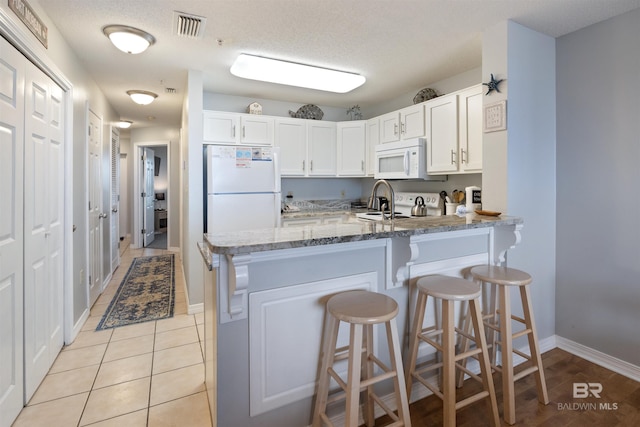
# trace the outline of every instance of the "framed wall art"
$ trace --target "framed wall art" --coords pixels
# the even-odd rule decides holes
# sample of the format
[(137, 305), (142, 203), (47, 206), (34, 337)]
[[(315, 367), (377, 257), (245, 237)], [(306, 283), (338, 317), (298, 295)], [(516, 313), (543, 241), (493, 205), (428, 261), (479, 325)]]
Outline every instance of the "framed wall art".
[(495, 103), (488, 104), (484, 106), (483, 123), (483, 129), (485, 133), (499, 131), (507, 129), (507, 120), (506, 99)]

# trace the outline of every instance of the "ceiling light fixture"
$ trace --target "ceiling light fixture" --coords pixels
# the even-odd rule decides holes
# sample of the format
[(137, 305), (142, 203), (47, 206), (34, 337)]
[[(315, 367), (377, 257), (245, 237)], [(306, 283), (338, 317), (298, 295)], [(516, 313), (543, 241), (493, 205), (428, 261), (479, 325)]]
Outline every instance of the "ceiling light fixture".
[(142, 52), (155, 43), (155, 38), (150, 34), (142, 30), (128, 26), (118, 25), (111, 25), (103, 27), (103, 32), (118, 49), (126, 53), (137, 54)]
[(245, 54), (240, 54), (232, 66), (230, 70), (233, 75), (244, 78), (313, 89), (341, 93), (346, 93), (364, 84), (366, 80), (363, 76), (357, 74), (274, 59)]
[(147, 105), (153, 102), (158, 95), (152, 92), (140, 90), (128, 90), (127, 93), (135, 103), (142, 105)]
[(132, 125), (132, 121), (122, 120), (121, 120), (116, 123), (116, 126), (122, 129), (126, 129), (130, 127)]

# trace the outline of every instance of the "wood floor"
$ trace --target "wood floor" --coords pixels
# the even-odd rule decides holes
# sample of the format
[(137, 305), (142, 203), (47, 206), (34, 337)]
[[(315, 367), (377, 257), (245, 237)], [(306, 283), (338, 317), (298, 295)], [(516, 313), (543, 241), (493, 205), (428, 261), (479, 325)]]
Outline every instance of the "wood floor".
[[(531, 375), (516, 382), (516, 426), (575, 427), (589, 426), (600, 427), (626, 426), (633, 427), (640, 426), (640, 383), (559, 349), (554, 349), (542, 354), (550, 402), (547, 406), (538, 403), (534, 377)], [(412, 427), (442, 426), (442, 402), (434, 395), (410, 404)], [(477, 427), (490, 426), (486, 401), (480, 401), (457, 412), (457, 426)], [(602, 391), (599, 398), (573, 398), (573, 383), (602, 383)], [(467, 380), (460, 392), (460, 397), (477, 391), (481, 384), (473, 380)], [(501, 379), (499, 374), (494, 374), (494, 381), (497, 395), (499, 412), (502, 418), (502, 402)], [(377, 420), (375, 426), (385, 426), (390, 420), (384, 417)], [(502, 426), (509, 426), (502, 420)]]

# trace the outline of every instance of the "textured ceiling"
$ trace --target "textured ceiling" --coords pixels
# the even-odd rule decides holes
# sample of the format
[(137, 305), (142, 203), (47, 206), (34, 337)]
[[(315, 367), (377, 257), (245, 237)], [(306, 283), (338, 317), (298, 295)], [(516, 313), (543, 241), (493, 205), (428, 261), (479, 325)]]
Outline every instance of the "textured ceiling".
[[(136, 127), (160, 124), (178, 126), (188, 69), (202, 70), (206, 90), (219, 93), (340, 107), (358, 104), (365, 108), (481, 65), (481, 34), (484, 29), (508, 19), (550, 36), (557, 37), (638, 7), (640, 0), (292, 0), (30, 0), (40, 4), (123, 119), (133, 120)], [(229, 73), (229, 68), (238, 53), (250, 53), (359, 73), (368, 79), (363, 86), (347, 94), (332, 94), (240, 79)], [(108, 24), (130, 25), (148, 31), (156, 37), (157, 43), (141, 55), (127, 55), (115, 49), (100, 30)], [(175, 36), (172, 27), (174, 10), (207, 18), (204, 37), (196, 40)], [(125, 92), (130, 89), (151, 90), (161, 95), (151, 106), (141, 107), (130, 102)], [(176, 94), (164, 93), (166, 87), (178, 89)], [(150, 122), (147, 116), (155, 116), (157, 120)]]

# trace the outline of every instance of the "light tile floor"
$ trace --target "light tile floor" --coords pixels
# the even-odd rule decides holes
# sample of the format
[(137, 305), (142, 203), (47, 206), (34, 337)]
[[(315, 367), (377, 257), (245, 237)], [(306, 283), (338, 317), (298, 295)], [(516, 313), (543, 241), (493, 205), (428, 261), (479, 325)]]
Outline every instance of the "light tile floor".
[(129, 267), (134, 257), (170, 253), (165, 250), (128, 248), (122, 253), (121, 262), (108, 286), (92, 308), (90, 316), (73, 343), (63, 348), (43, 382), (15, 422), (13, 427), (72, 427), (87, 426), (106, 427), (171, 426), (208, 427), (212, 426), (204, 384), (203, 341), (203, 314), (187, 315), (182, 262), (176, 253), (176, 294), (173, 318), (95, 332), (95, 329)]

